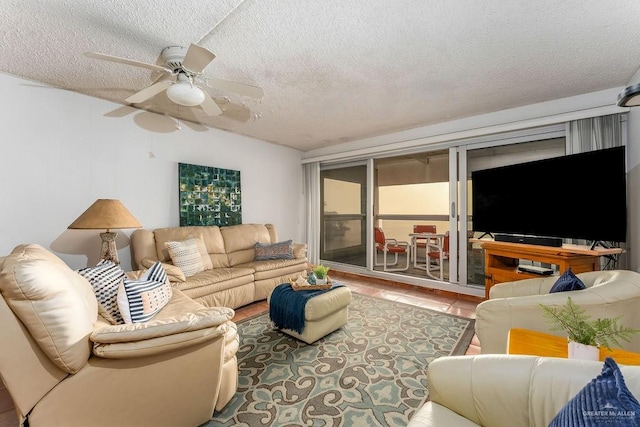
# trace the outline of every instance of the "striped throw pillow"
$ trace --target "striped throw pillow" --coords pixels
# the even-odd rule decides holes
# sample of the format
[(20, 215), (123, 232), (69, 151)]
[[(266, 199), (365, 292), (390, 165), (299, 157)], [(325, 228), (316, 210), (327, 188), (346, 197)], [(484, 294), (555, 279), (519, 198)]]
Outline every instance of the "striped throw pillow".
[(183, 241), (170, 241), (165, 243), (173, 264), (181, 269), (186, 277), (191, 276), (205, 269), (203, 264), (201, 252), (200, 252), (197, 239), (194, 238)]
[(168, 303), (172, 296), (172, 288), (165, 271), (160, 262), (158, 262), (151, 266), (138, 280), (133, 280), (125, 277), (121, 284), (118, 292), (117, 301), (120, 312), (125, 323), (139, 323), (148, 321)]
[(117, 305), (117, 296), (119, 287), (125, 277), (125, 273), (119, 265), (107, 260), (102, 260), (94, 267), (88, 267), (76, 270), (79, 274), (89, 281), (95, 293), (98, 304), (99, 314), (112, 324), (122, 324), (124, 322)]

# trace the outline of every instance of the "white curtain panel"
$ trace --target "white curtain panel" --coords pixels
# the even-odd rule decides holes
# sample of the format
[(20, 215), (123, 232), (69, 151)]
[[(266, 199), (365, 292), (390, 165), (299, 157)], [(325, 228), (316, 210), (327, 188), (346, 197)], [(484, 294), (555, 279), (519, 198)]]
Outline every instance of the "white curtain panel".
[(567, 137), (568, 145), (567, 154), (574, 154), (624, 145), (622, 127), (622, 118), (620, 114), (609, 115), (571, 121), (568, 129), (569, 131)]
[[(623, 118), (621, 114), (608, 115), (571, 121), (567, 129), (567, 154), (575, 154), (625, 145), (623, 129)], [(608, 258), (603, 257), (601, 260), (601, 269), (627, 268), (627, 257), (623, 253), (615, 262), (611, 262)], [(589, 242), (579, 239), (571, 239), (571, 243), (576, 244), (585, 245)], [(624, 248), (625, 244), (623, 242), (620, 246)], [(599, 172), (594, 170), (594, 174)]]
[(308, 250), (307, 257), (309, 262), (313, 264), (319, 263), (320, 239), (320, 166), (319, 162), (313, 162), (304, 164), (304, 186), (306, 206), (306, 241), (308, 245)]

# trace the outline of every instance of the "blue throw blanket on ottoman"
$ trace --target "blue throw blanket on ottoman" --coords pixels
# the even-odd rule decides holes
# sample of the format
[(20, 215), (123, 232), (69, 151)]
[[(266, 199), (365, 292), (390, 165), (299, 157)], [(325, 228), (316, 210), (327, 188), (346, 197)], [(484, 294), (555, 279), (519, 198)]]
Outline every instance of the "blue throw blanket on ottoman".
[(308, 300), (316, 296), (330, 291), (336, 288), (345, 286), (334, 281), (332, 287), (328, 289), (307, 291), (308, 290), (294, 291), (290, 284), (282, 284), (277, 286), (272, 293), (269, 306), (270, 314), (271, 319), (277, 328), (282, 329), (288, 329), (296, 332), (302, 335), (305, 325), (305, 307)]

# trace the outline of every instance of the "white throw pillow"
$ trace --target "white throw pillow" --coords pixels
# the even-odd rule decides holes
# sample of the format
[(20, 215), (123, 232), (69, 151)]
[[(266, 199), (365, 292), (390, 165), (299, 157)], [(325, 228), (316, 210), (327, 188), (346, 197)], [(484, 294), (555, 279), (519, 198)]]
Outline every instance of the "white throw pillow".
[(188, 277), (205, 270), (197, 238), (192, 238), (184, 241), (170, 241), (165, 243), (173, 264), (181, 269), (186, 277)]

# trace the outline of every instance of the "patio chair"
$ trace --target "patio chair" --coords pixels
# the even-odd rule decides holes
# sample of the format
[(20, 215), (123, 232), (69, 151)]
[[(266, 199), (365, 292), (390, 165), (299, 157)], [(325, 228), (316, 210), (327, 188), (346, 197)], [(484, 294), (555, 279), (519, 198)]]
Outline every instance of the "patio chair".
[[(375, 266), (383, 266), (383, 271), (405, 271), (409, 269), (410, 255), (410, 244), (405, 241), (401, 241), (391, 238), (386, 238), (382, 228), (378, 227), (375, 227), (375, 237), (376, 249)], [(389, 268), (391, 267), (398, 266), (399, 258), (399, 254), (403, 254), (406, 255), (406, 263), (404, 267)], [(378, 252), (383, 254), (383, 259), (382, 263), (379, 263), (377, 257)], [(390, 263), (388, 261), (388, 254), (394, 254), (394, 261)]]
[[(426, 270), (427, 274), (433, 278), (444, 282), (444, 261), (449, 259), (449, 247), (450, 239), (449, 232), (446, 232), (442, 239), (429, 239), (427, 243), (427, 257), (429, 260)], [(436, 271), (440, 272), (437, 276), (432, 273)]]

